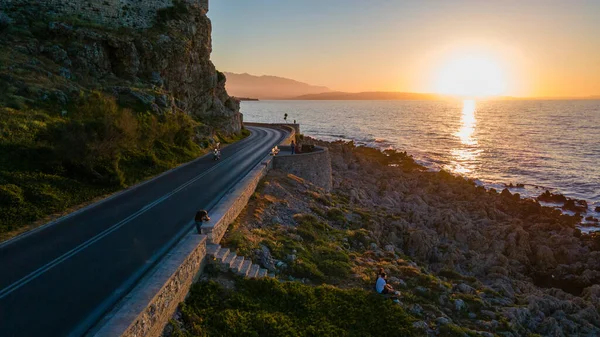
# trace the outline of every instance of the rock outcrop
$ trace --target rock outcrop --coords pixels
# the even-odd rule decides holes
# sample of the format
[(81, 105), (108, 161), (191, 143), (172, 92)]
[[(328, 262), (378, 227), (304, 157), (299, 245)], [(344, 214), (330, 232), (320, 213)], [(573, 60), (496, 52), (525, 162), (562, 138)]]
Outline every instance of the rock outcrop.
[(241, 128), (241, 116), (238, 101), (228, 95), (225, 89), (225, 76), (216, 70), (210, 59), (211, 49), (211, 23), (204, 8), (179, 1), (173, 2), (173, 6), (156, 11), (154, 25), (148, 28), (137, 29), (107, 25), (97, 22), (85, 21), (74, 16), (57, 15), (51, 8), (35, 1), (21, 1), (13, 4), (2, 2), (2, 20), (12, 23), (3, 28), (0, 37), (3, 61), (0, 73), (0, 80), (9, 90), (9, 95), (4, 98), (6, 105), (17, 108), (45, 105), (52, 110), (69, 112), (71, 103), (76, 100), (82, 91), (99, 90), (116, 96), (120, 104), (138, 111), (150, 111), (161, 114), (181, 110), (197, 118), (208, 126), (198, 132), (210, 133), (216, 130), (227, 133), (239, 132)]

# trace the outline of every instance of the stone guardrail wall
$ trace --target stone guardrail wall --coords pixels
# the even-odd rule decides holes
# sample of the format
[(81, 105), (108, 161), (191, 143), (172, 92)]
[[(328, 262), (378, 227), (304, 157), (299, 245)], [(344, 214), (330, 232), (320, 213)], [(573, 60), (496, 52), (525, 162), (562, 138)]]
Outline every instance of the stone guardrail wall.
[[(329, 150), (326, 148), (316, 146), (314, 152), (293, 154), (295, 155), (280, 154), (274, 157), (273, 168), (296, 175), (324, 189), (329, 192), (332, 188), (332, 171)], [(281, 149), (290, 151), (289, 147), (282, 146)]]
[[(44, 12), (58, 16), (76, 16), (83, 19), (102, 24), (111, 24), (121, 26), (136, 28), (146, 28), (151, 27), (154, 23), (158, 10), (173, 6), (173, 0), (0, 0), (0, 10), (8, 10), (26, 5), (33, 8), (37, 8), (40, 12)], [(180, 0), (191, 6), (196, 6), (208, 12), (208, 0)]]
[(185, 298), (192, 284), (206, 262), (206, 247), (207, 237), (190, 231), (182, 241), (164, 257), (160, 264), (129, 293), (112, 312), (107, 315), (100, 324), (100, 329), (87, 336), (106, 337), (122, 336), (129, 337), (139, 337), (144, 336), (159, 337), (178, 306)]
[(272, 128), (284, 129), (290, 132), (289, 136), (279, 145), (290, 145), (291, 141), (296, 139), (296, 135), (300, 133), (300, 124), (278, 124), (260, 123), (248, 122), (244, 122), (244, 125), (249, 126), (263, 127)]

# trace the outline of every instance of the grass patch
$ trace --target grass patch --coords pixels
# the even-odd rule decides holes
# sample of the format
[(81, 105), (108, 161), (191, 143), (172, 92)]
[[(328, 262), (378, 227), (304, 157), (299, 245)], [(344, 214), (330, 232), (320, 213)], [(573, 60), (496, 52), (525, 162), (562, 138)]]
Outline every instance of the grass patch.
[(442, 336), (455, 337), (462, 337), (466, 336), (473, 337), (479, 336), (475, 331), (465, 328), (463, 328), (457, 325), (453, 324), (448, 324), (440, 327), (440, 335)]
[(183, 320), (187, 331), (175, 329), (175, 336), (358, 336), (417, 336), (412, 327), (412, 318), (399, 306), (388, 300), (371, 292), (358, 289), (343, 290), (329, 286), (312, 287), (298, 283), (282, 283), (271, 279), (253, 280), (237, 279), (235, 290), (225, 289), (215, 282), (198, 283), (193, 286), (190, 295), (182, 306)]

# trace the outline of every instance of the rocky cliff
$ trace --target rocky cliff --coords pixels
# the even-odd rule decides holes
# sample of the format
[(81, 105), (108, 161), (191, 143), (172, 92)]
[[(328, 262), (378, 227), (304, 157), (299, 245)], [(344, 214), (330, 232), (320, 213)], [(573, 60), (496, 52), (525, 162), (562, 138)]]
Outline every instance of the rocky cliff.
[[(30, 223), (49, 221), (48, 217), (135, 183), (193, 159), (207, 152), (214, 141), (225, 143), (239, 139), (244, 133), (238, 101), (229, 96), (225, 89), (225, 76), (216, 70), (210, 59), (211, 49), (211, 24), (206, 14), (206, 1), (136, 0), (119, 1), (121, 8), (115, 9), (117, 1), (83, 0), (54, 1), (0, 0), (0, 240), (19, 233)], [(134, 22), (143, 23), (144, 28), (134, 28)]]
[(156, 11), (154, 25), (146, 29), (135, 29), (86, 21), (75, 15), (57, 14), (49, 7), (31, 1), (26, 4), (3, 2), (0, 17), (2, 55), (0, 82), (9, 90), (2, 95), (2, 103), (17, 108), (24, 108), (28, 106), (49, 106), (52, 110), (69, 112), (69, 105), (87, 90), (98, 90), (116, 96), (120, 104), (138, 111), (151, 111), (157, 113), (169, 113), (180, 110), (203, 121), (210, 128), (199, 131), (208, 132), (219, 129), (229, 133), (239, 132), (241, 128), (241, 118), (238, 101), (229, 97), (225, 89), (225, 77), (217, 71), (210, 60), (211, 48), (211, 25), (204, 8), (175, 1), (173, 6)]

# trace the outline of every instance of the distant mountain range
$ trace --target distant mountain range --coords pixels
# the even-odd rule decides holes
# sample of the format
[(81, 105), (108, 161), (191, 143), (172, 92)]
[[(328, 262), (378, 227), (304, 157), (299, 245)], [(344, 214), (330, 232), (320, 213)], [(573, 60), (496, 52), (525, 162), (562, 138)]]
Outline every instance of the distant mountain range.
[[(243, 100), (265, 99), (282, 100), (435, 100), (451, 98), (450, 96), (428, 93), (390, 92), (379, 91), (354, 93), (334, 91), (324, 86), (317, 86), (282, 77), (264, 75), (260, 76), (251, 75), (246, 73), (240, 74), (225, 72), (226, 78), (226, 88), (229, 95), (237, 97)], [(491, 98), (497, 100), (567, 100), (571, 99), (576, 100), (595, 100), (600, 99), (600, 96), (574, 97), (521, 97), (500, 96)]]
[(240, 74), (225, 72), (226, 80), (226, 89), (230, 96), (240, 97), (262, 99), (289, 99), (298, 96), (309, 94), (325, 93), (332, 91), (328, 88), (323, 86), (316, 86), (285, 78), (273, 76), (259, 76), (251, 75), (246, 73)]

